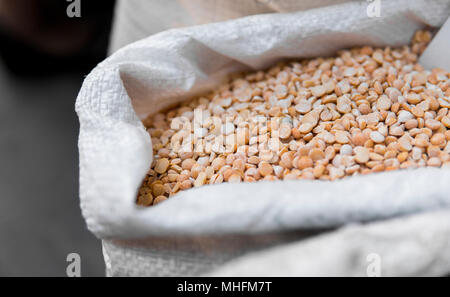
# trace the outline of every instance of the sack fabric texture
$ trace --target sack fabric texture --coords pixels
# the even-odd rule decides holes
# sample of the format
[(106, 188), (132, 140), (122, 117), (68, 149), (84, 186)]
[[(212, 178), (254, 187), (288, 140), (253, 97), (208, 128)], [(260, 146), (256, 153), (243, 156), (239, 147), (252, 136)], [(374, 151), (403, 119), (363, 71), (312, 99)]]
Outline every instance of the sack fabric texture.
[[(244, 70), (264, 69), (277, 61), (331, 55), (340, 49), (363, 45), (382, 46), (401, 46), (409, 43), (415, 31), (427, 27), (437, 30), (450, 15), (450, 0), (391, 0), (381, 2), (380, 17), (367, 17), (367, 1), (353, 1), (291, 13), (261, 14), (227, 21), (165, 31), (146, 38), (120, 49), (100, 64), (86, 77), (76, 102), (76, 109), (80, 123), (79, 147), (80, 161), (80, 194), (81, 208), (89, 229), (102, 240), (108, 276), (144, 276), (245, 275), (255, 273), (266, 275), (320, 275), (365, 275), (364, 258), (369, 251), (385, 259), (387, 275), (442, 275), (450, 271), (448, 209), (450, 205), (450, 169), (424, 168), (353, 177), (333, 182), (313, 181), (285, 181), (213, 185), (184, 191), (155, 207), (141, 208), (135, 204), (138, 189), (152, 161), (151, 140), (141, 121), (142, 117), (218, 86), (231, 73)], [(415, 260), (403, 266), (397, 264), (407, 260), (405, 255), (413, 255)], [(287, 256), (294, 255), (298, 254), (286, 264)], [(335, 253), (329, 253), (330, 246), (336, 247)], [(255, 263), (251, 268), (241, 263)]]
[(116, 7), (115, 18), (110, 43), (110, 53), (126, 45), (156, 33), (169, 29), (209, 23), (223, 21), (256, 14), (300, 11), (352, 1), (353, 0), (240, 0), (154, 0), (150, 1), (140, 0), (119, 0)]

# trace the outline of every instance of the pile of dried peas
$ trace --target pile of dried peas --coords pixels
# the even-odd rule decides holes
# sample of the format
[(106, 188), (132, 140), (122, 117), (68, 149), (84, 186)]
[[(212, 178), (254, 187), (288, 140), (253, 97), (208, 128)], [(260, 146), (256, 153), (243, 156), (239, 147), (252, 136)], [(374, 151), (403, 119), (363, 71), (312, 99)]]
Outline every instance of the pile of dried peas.
[(144, 206), (154, 205), (183, 190), (208, 184), (227, 182), (251, 182), (261, 180), (278, 180), (309, 179), (332, 180), (354, 175), (408, 168), (450, 166), (450, 73), (440, 69), (426, 71), (416, 61), (432, 37), (428, 31), (420, 31), (415, 34), (411, 45), (396, 49), (363, 47), (339, 52), (336, 58), (320, 58), (280, 64), (266, 71), (238, 75), (227, 83), (208, 94), (183, 103), (177, 107), (148, 117), (143, 121), (152, 139), (154, 160), (138, 194), (137, 203)]

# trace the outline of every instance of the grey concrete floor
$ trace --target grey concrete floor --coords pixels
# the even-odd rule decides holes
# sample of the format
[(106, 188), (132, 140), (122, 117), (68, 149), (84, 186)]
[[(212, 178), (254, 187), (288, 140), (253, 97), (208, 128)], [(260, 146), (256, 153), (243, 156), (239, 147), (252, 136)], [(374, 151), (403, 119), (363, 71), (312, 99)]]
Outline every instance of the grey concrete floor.
[(65, 75), (27, 79), (20, 79), (9, 74), (0, 62), (0, 276), (66, 276), (66, 258), (69, 253), (78, 253), (81, 258), (81, 276), (104, 276), (104, 266), (100, 242), (87, 229), (79, 208), (78, 189), (78, 154), (77, 150), (78, 122), (74, 109), (75, 98), (82, 82), (82, 76)]

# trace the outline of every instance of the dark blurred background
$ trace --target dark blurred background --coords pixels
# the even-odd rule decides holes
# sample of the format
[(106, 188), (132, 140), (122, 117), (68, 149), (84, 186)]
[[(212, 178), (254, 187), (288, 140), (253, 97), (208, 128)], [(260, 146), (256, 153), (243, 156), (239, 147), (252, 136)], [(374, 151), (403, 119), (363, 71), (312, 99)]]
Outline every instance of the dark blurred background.
[(78, 160), (77, 141), (79, 126), (74, 109), (75, 100), (83, 79), (96, 64), (104, 59), (106, 55), (114, 4), (112, 0), (79, 1), (81, 17), (70, 18), (67, 14), (67, 7), (75, 1), (59, 0), (0, 0), (0, 224), (0, 276), (66, 276), (66, 258), (69, 253), (78, 253), (81, 258), (81, 276), (104, 276), (104, 265), (100, 242), (87, 229), (79, 208), (78, 187)]

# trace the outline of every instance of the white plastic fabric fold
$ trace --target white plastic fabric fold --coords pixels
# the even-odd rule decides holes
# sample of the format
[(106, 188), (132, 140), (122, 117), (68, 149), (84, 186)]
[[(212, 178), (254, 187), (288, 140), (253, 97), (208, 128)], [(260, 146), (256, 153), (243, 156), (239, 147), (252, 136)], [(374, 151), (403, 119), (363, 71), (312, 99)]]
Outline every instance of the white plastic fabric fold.
[(400, 276), (446, 276), (450, 271), (450, 210), (422, 213), (365, 225), (352, 225), (331, 233), (321, 235), (313, 238), (253, 253), (229, 262), (213, 272), (209, 276), (259, 277), (282, 276), (353, 276), (364, 277), (387, 276), (391, 277)]

